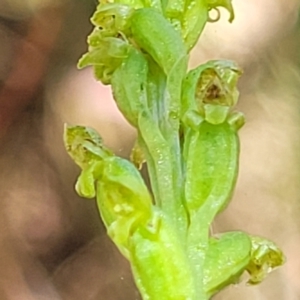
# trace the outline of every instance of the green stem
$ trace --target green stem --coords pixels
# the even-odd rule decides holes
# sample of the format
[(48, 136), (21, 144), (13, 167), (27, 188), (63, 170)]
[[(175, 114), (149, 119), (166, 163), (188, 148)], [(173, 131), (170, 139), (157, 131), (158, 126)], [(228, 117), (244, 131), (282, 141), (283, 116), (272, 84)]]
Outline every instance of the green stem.
[(156, 123), (152, 120), (148, 113), (145, 112), (139, 115), (139, 140), (144, 151), (148, 165), (148, 169), (151, 183), (156, 203), (167, 215), (175, 228), (176, 228), (181, 240), (184, 240), (186, 231), (187, 224), (186, 213), (180, 199), (180, 195), (178, 192), (179, 188), (174, 187), (177, 183), (174, 177), (174, 165), (172, 157), (173, 155), (170, 150), (170, 147), (168, 143), (162, 135)]
[[(180, 143), (178, 131), (179, 125), (179, 119), (170, 117), (170, 108), (173, 96), (181, 93), (178, 90), (174, 93), (170, 92), (170, 83), (160, 67), (149, 57), (147, 57), (149, 70), (147, 89), (148, 106), (150, 113), (144, 113), (144, 117), (140, 117), (139, 130), (139, 138), (143, 146), (148, 166), (148, 170), (156, 202), (169, 217), (180, 236), (182, 241), (186, 240), (187, 215), (183, 205), (182, 172), (182, 168)], [(161, 174), (159, 170), (163, 170)]]

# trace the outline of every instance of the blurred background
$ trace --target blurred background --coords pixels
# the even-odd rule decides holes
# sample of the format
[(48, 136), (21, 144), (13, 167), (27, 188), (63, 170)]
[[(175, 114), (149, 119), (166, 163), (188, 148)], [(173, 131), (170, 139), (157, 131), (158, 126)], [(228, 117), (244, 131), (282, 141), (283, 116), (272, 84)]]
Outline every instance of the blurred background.
[[(80, 199), (74, 192), (74, 184), (79, 171), (66, 154), (62, 142), (63, 122), (93, 126), (100, 132), (106, 144), (122, 157), (128, 157), (135, 138), (135, 133), (118, 111), (111, 97), (110, 90), (95, 81), (90, 69), (79, 71), (75, 68), (77, 60), (86, 49), (86, 36), (91, 30), (89, 18), (97, 4), (96, 0), (0, 0), (0, 212), (0, 300), (97, 300), (102, 299), (113, 300), (140, 299), (132, 281), (128, 264), (120, 255), (106, 236), (93, 200)], [(229, 287), (214, 299), (300, 300), (300, 100), (300, 47), (299, 0), (233, 0), (236, 12), (236, 18), (232, 25), (228, 23), (226, 12), (222, 12), (222, 21), (207, 26), (198, 46), (192, 53), (191, 68), (209, 59), (223, 58), (236, 60), (245, 70), (240, 85), (241, 97), (239, 109), (245, 113), (248, 122), (241, 131), (241, 163), (239, 179), (233, 201), (228, 209), (218, 217), (213, 227), (214, 232), (239, 229), (273, 239), (284, 251), (287, 257), (285, 266), (272, 274), (263, 284), (253, 287), (242, 285)]]

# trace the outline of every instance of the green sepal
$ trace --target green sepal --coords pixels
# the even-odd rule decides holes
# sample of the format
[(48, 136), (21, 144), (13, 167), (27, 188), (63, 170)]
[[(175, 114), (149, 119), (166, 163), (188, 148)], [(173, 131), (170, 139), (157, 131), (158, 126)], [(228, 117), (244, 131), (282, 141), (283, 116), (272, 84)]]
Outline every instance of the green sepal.
[(111, 81), (114, 98), (120, 110), (131, 125), (137, 127), (138, 116), (142, 110), (147, 110), (147, 86), (148, 66), (147, 61), (142, 53), (138, 50), (132, 47), (129, 51), (128, 56), (124, 59), (122, 64), (117, 68), (112, 76)]
[(97, 177), (99, 179), (97, 182), (97, 202), (102, 219), (107, 229), (109, 235), (114, 242), (121, 250), (123, 254), (128, 247), (128, 243), (132, 235), (139, 226), (147, 224), (152, 214), (152, 200), (149, 192), (140, 174), (131, 162), (121, 158), (114, 156), (103, 161), (103, 165)]
[(208, 6), (206, 0), (186, 0), (185, 10), (182, 15), (182, 37), (184, 41), (186, 48), (188, 52), (194, 47), (198, 40), (208, 20)]
[(179, 32), (176, 31), (170, 23), (165, 19), (163, 15), (153, 8), (145, 8), (143, 9), (136, 10), (131, 19), (131, 27), (133, 38), (139, 47), (151, 55), (151, 56), (167, 75), (169, 74), (177, 63), (188, 55), (187, 54)]
[(194, 300), (198, 299), (195, 293), (195, 283), (192, 275), (190, 266), (181, 243), (176, 233), (166, 217), (161, 212), (157, 212), (148, 227), (140, 227), (133, 235), (131, 239), (130, 256), (130, 260), (136, 284), (141, 292), (143, 299), (148, 300)]
[[(131, 19), (131, 24), (132, 36), (136, 44), (144, 51), (149, 54), (161, 69), (166, 77), (166, 84), (164, 93), (164, 103), (160, 104), (164, 109), (163, 114), (164, 118), (168, 118), (168, 126), (171, 126), (173, 130), (177, 132), (179, 127), (180, 107), (181, 87), (182, 81), (185, 75), (187, 67), (187, 61), (188, 57), (186, 51), (185, 46), (178, 31), (176, 31), (169, 21), (161, 14), (157, 10), (150, 8), (136, 10)], [(166, 133), (164, 138), (168, 138)]]
[(185, 151), (186, 171), (185, 194), (187, 208), (191, 214), (195, 213), (204, 203), (209, 202), (216, 208), (216, 213), (225, 208), (232, 194), (236, 181), (238, 170), (239, 146), (239, 141), (235, 130), (227, 123), (216, 125), (203, 121), (200, 125), (197, 131), (190, 131), (188, 150)]
[(209, 298), (213, 295), (229, 285), (238, 283), (241, 276), (249, 263), (252, 244), (248, 235), (242, 232), (228, 232), (209, 239), (208, 249), (207, 249), (203, 268), (204, 268), (203, 276), (204, 288), (206, 293)]

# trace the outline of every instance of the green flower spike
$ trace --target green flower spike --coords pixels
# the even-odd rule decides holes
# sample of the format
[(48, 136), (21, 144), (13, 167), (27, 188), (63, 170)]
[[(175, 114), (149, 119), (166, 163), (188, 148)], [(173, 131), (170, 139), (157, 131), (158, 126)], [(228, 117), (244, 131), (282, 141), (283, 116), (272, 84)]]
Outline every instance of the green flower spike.
[[(144, 300), (207, 300), (227, 286), (238, 283), (245, 272), (249, 275), (248, 284), (258, 284), (274, 269), (284, 263), (283, 253), (274, 243), (266, 239), (238, 231), (212, 235), (210, 229), (215, 217), (226, 208), (233, 194), (238, 173), (239, 155), (239, 141), (238, 132), (245, 122), (243, 114), (234, 110), (238, 99), (237, 82), (243, 71), (233, 62), (221, 60), (211, 61), (187, 72), (188, 54), (197, 41), (206, 23), (215, 21), (220, 17), (218, 7), (224, 7), (230, 14), (229, 22), (233, 21), (234, 15), (231, 0), (126, 0), (114, 1), (102, 1), (92, 18), (95, 28), (88, 38), (89, 50), (79, 61), (78, 67), (92, 66), (97, 79), (106, 84), (111, 84), (115, 101), (126, 119), (137, 131), (137, 140), (131, 155), (133, 163), (116, 156), (104, 146), (101, 138), (95, 130), (82, 126), (66, 126), (64, 136), (66, 151), (82, 170), (75, 187), (79, 195), (88, 198), (96, 198), (100, 215), (110, 237), (124, 256), (129, 260), (136, 283)], [(151, 185), (151, 195), (136, 167), (141, 168), (143, 162), (147, 164)], [(212, 10), (217, 10), (219, 16), (213, 21), (209, 15)]]

